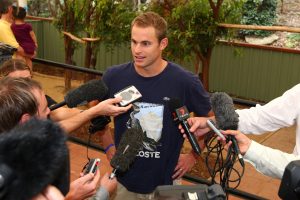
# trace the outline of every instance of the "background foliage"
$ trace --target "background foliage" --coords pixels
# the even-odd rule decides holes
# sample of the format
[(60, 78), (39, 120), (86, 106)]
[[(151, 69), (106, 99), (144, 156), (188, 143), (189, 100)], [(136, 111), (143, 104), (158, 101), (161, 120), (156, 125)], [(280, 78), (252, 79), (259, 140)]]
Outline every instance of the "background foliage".
[[(277, 0), (247, 0), (244, 5), (243, 8), (243, 16), (241, 22), (241, 24), (252, 25), (257, 25), (272, 26), (276, 21), (276, 16)], [(242, 30), (241, 33), (243, 35), (253, 35), (265, 37), (266, 36), (268, 36), (273, 33), (269, 31), (255, 30)]]

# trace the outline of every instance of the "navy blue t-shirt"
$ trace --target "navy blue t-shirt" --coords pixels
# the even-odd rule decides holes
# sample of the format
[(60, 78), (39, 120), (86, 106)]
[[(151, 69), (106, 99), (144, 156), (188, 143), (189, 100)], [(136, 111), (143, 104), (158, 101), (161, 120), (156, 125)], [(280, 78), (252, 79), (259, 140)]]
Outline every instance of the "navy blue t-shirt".
[[(176, 64), (169, 62), (166, 68), (159, 74), (153, 77), (144, 77), (139, 75), (135, 70), (133, 62), (110, 67), (102, 78), (109, 88), (109, 97), (113, 97), (115, 93), (133, 84), (143, 96), (135, 103), (139, 108), (139, 112), (133, 116), (138, 119), (147, 137), (143, 144), (143, 149), (138, 154), (133, 164), (127, 172), (118, 176), (118, 181), (130, 191), (138, 193), (148, 193), (153, 192), (158, 185), (168, 185), (172, 184), (172, 175), (176, 166), (183, 143), (183, 138), (177, 126), (173, 121), (168, 105), (164, 98), (179, 98), (183, 104), (187, 106), (188, 110), (195, 113), (200, 116), (205, 116), (210, 110), (209, 95), (204, 89), (198, 77)], [(117, 145), (126, 129), (126, 123), (130, 117), (130, 111), (114, 118), (115, 128), (115, 141)]]

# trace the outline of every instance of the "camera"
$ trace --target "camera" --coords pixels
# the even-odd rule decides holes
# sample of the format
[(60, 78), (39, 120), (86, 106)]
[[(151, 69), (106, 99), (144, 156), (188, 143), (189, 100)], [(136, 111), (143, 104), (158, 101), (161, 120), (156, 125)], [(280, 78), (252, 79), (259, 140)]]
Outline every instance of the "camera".
[(84, 175), (85, 175), (89, 173), (93, 173), (94, 174), (99, 167), (100, 165), (100, 159), (98, 158), (94, 158), (96, 159), (91, 159), (87, 165), (86, 166), (84, 170)]
[(121, 106), (126, 106), (142, 97), (141, 93), (139, 92), (135, 86), (131, 85), (123, 89), (115, 94), (114, 97), (122, 97), (122, 101), (118, 104)]
[(202, 184), (197, 184), (199, 185), (168, 185), (158, 186), (155, 190), (154, 195), (154, 199), (157, 200), (192, 200), (196, 199), (207, 200), (224, 200), (226, 199), (226, 195), (224, 191), (220, 185), (218, 184), (214, 184), (210, 186)]

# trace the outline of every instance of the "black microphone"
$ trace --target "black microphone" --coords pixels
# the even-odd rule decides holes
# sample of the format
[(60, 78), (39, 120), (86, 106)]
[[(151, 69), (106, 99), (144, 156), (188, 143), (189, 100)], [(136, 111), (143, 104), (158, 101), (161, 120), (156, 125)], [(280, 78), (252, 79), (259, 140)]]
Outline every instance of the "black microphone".
[[(218, 129), (225, 130), (237, 130), (238, 128), (239, 116), (235, 111), (235, 110), (232, 98), (227, 94), (223, 92), (217, 92), (212, 94), (211, 99), (210, 98), (211, 102), (212, 109), (215, 114), (216, 124)], [(228, 137), (232, 142), (234, 150), (238, 155), (239, 160), (242, 165), (244, 165), (244, 163), (243, 158), (241, 154), (235, 137), (229, 135)]]
[(199, 155), (201, 154), (201, 150), (199, 146), (198, 142), (194, 135), (189, 131), (190, 127), (187, 121), (187, 120), (190, 116), (186, 106), (182, 105), (179, 99), (173, 98), (172, 97), (169, 101), (169, 106), (173, 118), (176, 123), (180, 123), (185, 132), (192, 147), (195, 153), (196, 153)]
[(69, 190), (70, 183), (69, 152), (66, 142), (67, 138), (62, 129), (55, 123), (49, 120), (38, 120), (33, 118), (29, 121), (16, 127), (9, 132), (5, 132), (0, 135), (0, 199), (12, 200), (21, 199), (30, 199), (40, 193), (49, 185), (53, 185), (59, 189), (65, 196)]
[(112, 179), (116, 176), (117, 171), (124, 172), (126, 172), (135, 159), (138, 152), (138, 151), (142, 149), (143, 141), (144, 136), (143, 131), (139, 123), (136, 123), (135, 125), (125, 131), (125, 132), (122, 136), (120, 142), (118, 146), (115, 154), (111, 160), (110, 163), (111, 165), (114, 169), (109, 178)]
[(50, 106), (50, 110), (52, 111), (65, 105), (66, 105), (70, 108), (76, 107), (82, 105), (84, 105), (91, 101), (96, 100), (101, 100), (106, 96), (108, 92), (108, 88), (102, 80), (95, 80), (97, 79), (89, 81), (75, 89), (68, 92), (64, 98), (64, 101), (61, 102), (54, 105)]

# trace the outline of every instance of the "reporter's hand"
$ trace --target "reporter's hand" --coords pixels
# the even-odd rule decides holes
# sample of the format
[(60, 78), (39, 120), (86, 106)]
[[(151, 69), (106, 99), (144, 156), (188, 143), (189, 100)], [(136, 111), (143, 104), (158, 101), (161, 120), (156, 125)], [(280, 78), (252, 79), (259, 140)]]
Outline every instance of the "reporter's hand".
[(117, 180), (116, 178), (110, 179), (109, 178), (109, 173), (105, 173), (101, 179), (100, 186), (105, 188), (110, 194), (116, 189), (117, 185)]
[(122, 101), (122, 98), (120, 97), (116, 98), (113, 98), (105, 100), (97, 104), (94, 108), (98, 108), (100, 115), (112, 116), (116, 116), (126, 112), (132, 107), (132, 104), (129, 105), (125, 107), (121, 107), (116, 105)]
[[(250, 146), (252, 140), (246, 136), (246, 135), (239, 131), (233, 130), (228, 130), (224, 131), (220, 131), (226, 136), (227, 135), (231, 135), (235, 137), (239, 147), (241, 154), (244, 155), (246, 153)], [(224, 146), (225, 149), (229, 149), (227, 148), (233, 143), (230, 141)]]
[(196, 159), (193, 154), (194, 153), (190, 153), (186, 154), (180, 154), (177, 165), (176, 165), (173, 176), (171, 177), (174, 179), (181, 178), (185, 173), (190, 172), (190, 171), (195, 164), (196, 163)]
[(96, 193), (97, 187), (97, 185), (100, 179), (100, 172), (101, 171), (97, 170), (95, 175), (91, 173), (90, 173), (79, 178), (72, 182), (70, 186), (70, 190), (66, 197), (66, 200), (80, 200), (88, 198), (92, 196)]
[[(201, 117), (190, 117), (192, 118), (188, 118), (187, 121), (190, 126), (190, 131), (197, 137), (203, 136), (204, 135), (210, 131), (210, 129), (207, 124), (207, 120), (211, 118)], [(182, 134), (184, 134), (184, 137), (186, 137), (186, 135), (184, 133), (184, 130), (180, 124), (179, 127), (179, 128)]]
[(55, 187), (51, 185), (50, 185), (46, 187), (43, 192), (37, 195), (30, 200), (64, 200), (64, 197), (62, 193)]

